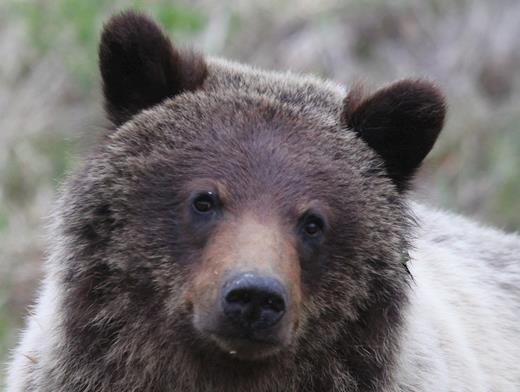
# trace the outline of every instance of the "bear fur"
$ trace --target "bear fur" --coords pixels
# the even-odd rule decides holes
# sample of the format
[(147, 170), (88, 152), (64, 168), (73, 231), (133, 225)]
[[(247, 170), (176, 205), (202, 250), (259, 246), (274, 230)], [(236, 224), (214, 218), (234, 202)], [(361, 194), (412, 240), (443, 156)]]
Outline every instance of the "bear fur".
[[(71, 392), (278, 391), (411, 392), (518, 391), (520, 380), (520, 238), (408, 200), (406, 192), (416, 169), (433, 145), (444, 123), (445, 101), (435, 86), (425, 80), (402, 80), (368, 95), (358, 86), (347, 92), (342, 86), (310, 77), (265, 71), (175, 48), (155, 24), (143, 15), (129, 12), (113, 17), (105, 27), (100, 46), (100, 64), (107, 114), (115, 125), (65, 185), (55, 210), (45, 279), (8, 372), (7, 392)], [(206, 323), (212, 323), (212, 293), (235, 263), (246, 263), (248, 268), (262, 268), (264, 262), (286, 283), (289, 297), (285, 335), (278, 346), (259, 355), (245, 346), (230, 346), (206, 334)], [(194, 217), (189, 204), (193, 192), (209, 188), (222, 198), (222, 208), (209, 218)], [(321, 216), (319, 237), (309, 238), (301, 233), (309, 213)]]

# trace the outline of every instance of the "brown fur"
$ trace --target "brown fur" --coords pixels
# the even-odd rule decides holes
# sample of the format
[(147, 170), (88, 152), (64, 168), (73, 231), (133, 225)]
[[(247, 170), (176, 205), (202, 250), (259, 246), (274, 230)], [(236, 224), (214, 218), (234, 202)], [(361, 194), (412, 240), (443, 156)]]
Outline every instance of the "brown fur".
[[(340, 135), (333, 128), (307, 124), (311, 120), (282, 107), (276, 101), (236, 96), (180, 96), (161, 109), (143, 115), (114, 134), (99, 156), (92, 157), (64, 202), (71, 256), (64, 282), (67, 291), (66, 302), (67, 362), (84, 363), (81, 370), (88, 380), (102, 375), (100, 383), (108, 385), (132, 385), (141, 390), (161, 390), (166, 387), (184, 391), (194, 390), (286, 390), (292, 383), (294, 390), (333, 390), (334, 382), (343, 388), (364, 388), (384, 382), (392, 359), (394, 330), (399, 324), (398, 308), (404, 304), (407, 276), (399, 261), (408, 219), (390, 182), (383, 176), (373, 176), (374, 166), (366, 164), (373, 156), (358, 140)], [(196, 334), (191, 325), (190, 306), (182, 301), (207, 246), (204, 240), (211, 233), (191, 226), (181, 212), (186, 201), (179, 200), (174, 185), (180, 189), (195, 178), (211, 177), (224, 181), (230, 195), (231, 214), (238, 217), (250, 206), (277, 214), (279, 219), (296, 222), (295, 208), (311, 195), (336, 211), (329, 225), (335, 229), (317, 254), (300, 245), (299, 256), (304, 298), (299, 336), (288, 349), (267, 361), (255, 364), (238, 362)], [(152, 134), (155, 143), (131, 143)], [(61, 376), (67, 386), (74, 373), (64, 372)], [(320, 135), (320, 143), (301, 143), (305, 140), (315, 140)], [(105, 215), (91, 215), (96, 209)], [(101, 210), (96, 205), (111, 205)], [(117, 365), (125, 358), (126, 366)], [(359, 153), (351, 154), (354, 145)]]

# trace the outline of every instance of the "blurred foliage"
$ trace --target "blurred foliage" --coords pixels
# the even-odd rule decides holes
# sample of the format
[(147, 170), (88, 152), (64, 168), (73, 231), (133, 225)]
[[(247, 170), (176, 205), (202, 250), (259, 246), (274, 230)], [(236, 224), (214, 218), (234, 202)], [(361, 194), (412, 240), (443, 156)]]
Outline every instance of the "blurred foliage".
[(200, 31), (206, 22), (206, 18), (201, 12), (168, 0), (134, 0), (109, 2), (102, 0), (57, 0), (55, 1), (13, 1), (11, 8), (13, 15), (23, 18), (27, 24), (34, 47), (42, 54), (57, 48), (71, 70), (79, 80), (84, 88), (92, 87), (97, 78), (97, 45), (101, 28), (108, 15), (127, 9), (134, 9), (142, 11), (157, 19), (166, 30), (175, 37), (182, 38), (190, 34)]
[[(14, 317), (13, 310), (8, 308), (8, 302), (7, 300), (10, 287), (6, 285), (0, 288), (0, 315), (10, 316), (8, 317), (0, 317), (0, 353), (6, 353), (9, 348), (14, 336), (16, 333), (15, 327), (17, 327), (16, 317)], [(0, 374), (0, 386), (1, 384), (1, 372)]]
[(8, 219), (7, 215), (5, 211), (0, 210), (0, 233), (6, 230), (8, 226)]
[[(5, 201), (6, 206), (12, 205), (23, 206), (31, 202), (36, 194), (35, 189), (45, 184), (53, 183), (58, 183), (62, 178), (71, 165), (70, 155), (78, 149), (74, 142), (64, 138), (59, 133), (55, 134), (38, 134), (26, 140), (26, 144), (15, 146), (19, 149), (13, 147), (7, 151), (7, 162), (5, 166), (0, 169), (0, 185), (4, 192), (3, 196)], [(37, 165), (32, 165), (27, 163), (24, 152), (25, 148), (30, 149), (31, 158)]]

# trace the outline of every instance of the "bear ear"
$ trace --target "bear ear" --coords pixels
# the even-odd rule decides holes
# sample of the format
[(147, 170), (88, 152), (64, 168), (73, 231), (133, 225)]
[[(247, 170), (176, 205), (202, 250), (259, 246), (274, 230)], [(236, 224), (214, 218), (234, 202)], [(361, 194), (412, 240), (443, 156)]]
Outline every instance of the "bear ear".
[(191, 52), (182, 52), (175, 48), (168, 38), (152, 20), (145, 16), (136, 12), (128, 11), (111, 18), (105, 26), (101, 38), (99, 49), (99, 62), (105, 100), (105, 108), (110, 119), (115, 125), (120, 125), (138, 112), (184, 91), (193, 90), (201, 86), (207, 74), (206, 64), (203, 57)]
[(433, 146), (443, 126), (446, 110), (444, 97), (432, 83), (424, 80), (412, 80), (406, 79), (394, 83), (377, 91), (372, 95), (364, 96), (361, 86), (356, 86), (350, 91), (345, 99), (341, 121), (342, 125), (354, 131), (383, 159), (388, 175), (394, 182), (400, 192), (405, 191), (414, 173)]

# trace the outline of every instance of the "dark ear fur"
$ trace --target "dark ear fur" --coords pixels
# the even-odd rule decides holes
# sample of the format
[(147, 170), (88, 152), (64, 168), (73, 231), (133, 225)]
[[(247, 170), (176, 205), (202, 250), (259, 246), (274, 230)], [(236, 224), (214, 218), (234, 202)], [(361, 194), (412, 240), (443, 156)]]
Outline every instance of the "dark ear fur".
[(394, 83), (377, 91), (372, 95), (365, 98), (361, 86), (354, 87), (346, 97), (341, 121), (343, 125), (353, 130), (373, 149), (383, 158), (388, 173), (400, 191), (406, 190), (409, 182), (414, 173), (433, 146), (443, 126), (446, 110), (444, 97), (434, 85), (424, 80), (410, 80), (406, 79)]
[(191, 52), (181, 52), (174, 47), (168, 38), (154, 22), (144, 15), (130, 11), (118, 15), (111, 18), (104, 28), (99, 49), (99, 60), (105, 98), (105, 107), (109, 118), (117, 125), (125, 122), (134, 114), (167, 98), (185, 91), (196, 89), (202, 84), (207, 74), (206, 65), (202, 57)]

